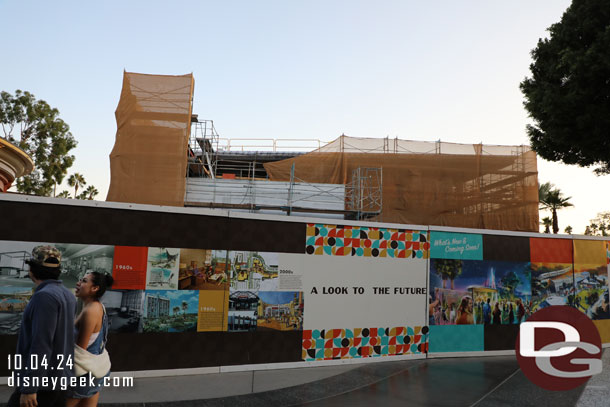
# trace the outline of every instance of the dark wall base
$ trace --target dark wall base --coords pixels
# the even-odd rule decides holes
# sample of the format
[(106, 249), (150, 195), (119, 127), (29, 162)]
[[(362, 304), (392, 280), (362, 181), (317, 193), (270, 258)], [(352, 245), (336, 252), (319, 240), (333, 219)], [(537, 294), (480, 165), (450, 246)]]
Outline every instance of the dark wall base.
[[(297, 362), (302, 360), (301, 349), (302, 331), (267, 331), (250, 333), (230, 332), (205, 332), (126, 334), (110, 334), (108, 340), (108, 349), (112, 364), (112, 371), (126, 371), (172, 369), (267, 363)], [(0, 354), (14, 354), (16, 350), (17, 335), (2, 335), (0, 339)], [(9, 376), (6, 362), (0, 366), (0, 376)]]
[(519, 325), (485, 325), (484, 330), (484, 351), (507, 350), (515, 350), (515, 344), (519, 330)]

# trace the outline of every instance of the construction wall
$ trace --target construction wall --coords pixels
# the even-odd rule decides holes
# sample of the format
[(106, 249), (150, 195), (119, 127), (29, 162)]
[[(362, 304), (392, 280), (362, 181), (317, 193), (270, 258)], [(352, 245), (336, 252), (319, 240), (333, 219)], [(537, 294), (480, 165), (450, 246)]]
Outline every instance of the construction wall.
[(383, 206), (381, 215), (375, 220), (389, 222), (518, 231), (538, 231), (538, 192), (536, 154), (527, 147), (469, 145), (382, 139), (359, 139), (343, 136), (324, 147), (311, 153), (285, 160), (264, 165), (272, 181), (290, 181), (291, 166), (295, 165), (295, 177), (306, 182), (346, 184), (350, 182), (353, 170), (360, 167), (381, 167), (383, 172)]
[(186, 155), (190, 130), (194, 81), (192, 74), (179, 76), (149, 75), (125, 72), (120, 100), (116, 110), (117, 130), (115, 145), (110, 155), (111, 181), (106, 201), (141, 203), (176, 206), (184, 206), (186, 163)]
[[(551, 305), (570, 305), (594, 320), (603, 343), (610, 343), (610, 313), (608, 297), (608, 264), (610, 260), (610, 242), (597, 238), (446, 228), (358, 222), (327, 223), (318, 219), (294, 219), (195, 209), (101, 203), (0, 195), (0, 212), (12, 214), (0, 224), (0, 269), (2, 273), (0, 352), (14, 354), (22, 312), (31, 296), (33, 284), (25, 277), (23, 261), (39, 243), (54, 244), (62, 251), (62, 280), (69, 289), (89, 270), (113, 273), (116, 285), (102, 297), (110, 318), (109, 350), (114, 372), (281, 363), (299, 366), (326, 361), (348, 362), (363, 359), (393, 360), (426, 357), (428, 353), (452, 356), (465, 352), (514, 351), (519, 324), (538, 309)], [(486, 320), (483, 304), (488, 298), (493, 309), (501, 310)], [(66, 228), (47, 228), (44, 219), (60, 219)], [(0, 376), (9, 375), (6, 366)]]

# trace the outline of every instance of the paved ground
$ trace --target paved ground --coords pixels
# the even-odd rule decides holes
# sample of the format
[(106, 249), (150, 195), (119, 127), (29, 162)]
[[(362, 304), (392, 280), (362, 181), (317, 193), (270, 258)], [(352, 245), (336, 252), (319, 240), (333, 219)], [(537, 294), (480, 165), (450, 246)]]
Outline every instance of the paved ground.
[[(565, 392), (551, 392), (535, 387), (520, 371), (514, 356), (417, 360), (293, 369), (136, 379), (134, 388), (107, 388), (102, 390), (100, 405), (108, 407), (149, 406), (187, 407), (192, 406), (265, 406), (302, 406), (311, 407), (334, 406), (348, 406), (352, 407), (377, 405), (388, 406), (453, 406), (486, 407), (509, 406), (562, 407), (566, 406), (593, 407), (610, 405), (610, 351), (604, 353), (604, 371), (579, 388)], [(0, 400), (7, 400), (11, 390), (6, 386), (0, 386)]]

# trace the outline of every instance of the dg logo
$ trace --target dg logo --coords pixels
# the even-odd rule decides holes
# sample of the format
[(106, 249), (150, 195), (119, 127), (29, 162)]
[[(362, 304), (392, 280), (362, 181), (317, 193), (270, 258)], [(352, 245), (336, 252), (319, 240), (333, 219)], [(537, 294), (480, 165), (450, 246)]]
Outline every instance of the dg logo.
[(584, 314), (569, 306), (551, 306), (542, 309), (533, 314), (527, 321), (521, 324), (516, 343), (516, 353), (519, 364), (523, 372), (533, 383), (545, 389), (558, 391), (572, 389), (585, 383), (592, 376), (602, 372), (602, 349), (600, 335), (594, 323)]

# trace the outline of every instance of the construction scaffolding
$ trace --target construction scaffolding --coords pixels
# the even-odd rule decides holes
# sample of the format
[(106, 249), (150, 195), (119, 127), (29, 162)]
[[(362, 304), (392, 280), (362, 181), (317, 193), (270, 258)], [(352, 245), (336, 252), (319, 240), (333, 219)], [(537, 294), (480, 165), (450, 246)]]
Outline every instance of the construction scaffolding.
[(218, 160), (219, 138), (212, 120), (205, 120), (199, 121), (197, 115), (193, 115), (191, 119), (191, 135), (189, 141), (187, 177), (203, 177), (216, 178)]
[(420, 224), (505, 230), (538, 231), (538, 190), (536, 156), (527, 146), (496, 146), (413, 141), (394, 139), (353, 138), (343, 136), (310, 153), (282, 161), (264, 164), (270, 180), (285, 181), (290, 180), (290, 170), (294, 164), (296, 177), (308, 182), (321, 183), (349, 184), (354, 170), (369, 167), (382, 168), (383, 173), (382, 198), (382, 212), (372, 220), (409, 224)]
[[(351, 181), (346, 186), (346, 205), (356, 220), (366, 219), (380, 215), (382, 211), (383, 203), (382, 189), (383, 183), (382, 168), (357, 168), (352, 171)], [(352, 219), (348, 216), (347, 218)]]
[(313, 148), (320, 148), (324, 143), (319, 140), (247, 139), (226, 139), (219, 137), (212, 120), (200, 120), (193, 114), (191, 135), (189, 143), (185, 206), (232, 209), (266, 213), (282, 212), (286, 215), (312, 213), (327, 215), (335, 218), (364, 219), (380, 214), (381, 208), (381, 170), (369, 168), (354, 172), (353, 182), (343, 185), (308, 182), (293, 176), (286, 182), (269, 181), (264, 165), (269, 162), (275, 162), (301, 155)]
[[(116, 111), (117, 127), (116, 142), (110, 155), (111, 179), (107, 200), (114, 201), (181, 206), (188, 205), (218, 207), (243, 206), (244, 210), (257, 211), (264, 207), (290, 214), (301, 211), (331, 214), (353, 219), (367, 219), (386, 222), (524, 231), (538, 231), (538, 192), (536, 154), (525, 146), (489, 146), (481, 144), (461, 144), (390, 139), (341, 137), (327, 144), (319, 140), (247, 139), (224, 139), (219, 136), (212, 120), (200, 120), (192, 114), (194, 81), (192, 75), (175, 76), (138, 74), (125, 72), (120, 100)], [(235, 203), (231, 194), (219, 200), (214, 191), (211, 200), (203, 200), (211, 187), (215, 192), (230, 185), (217, 180), (231, 178), (239, 191)], [(273, 182), (284, 182), (278, 197), (264, 197), (279, 186)]]

